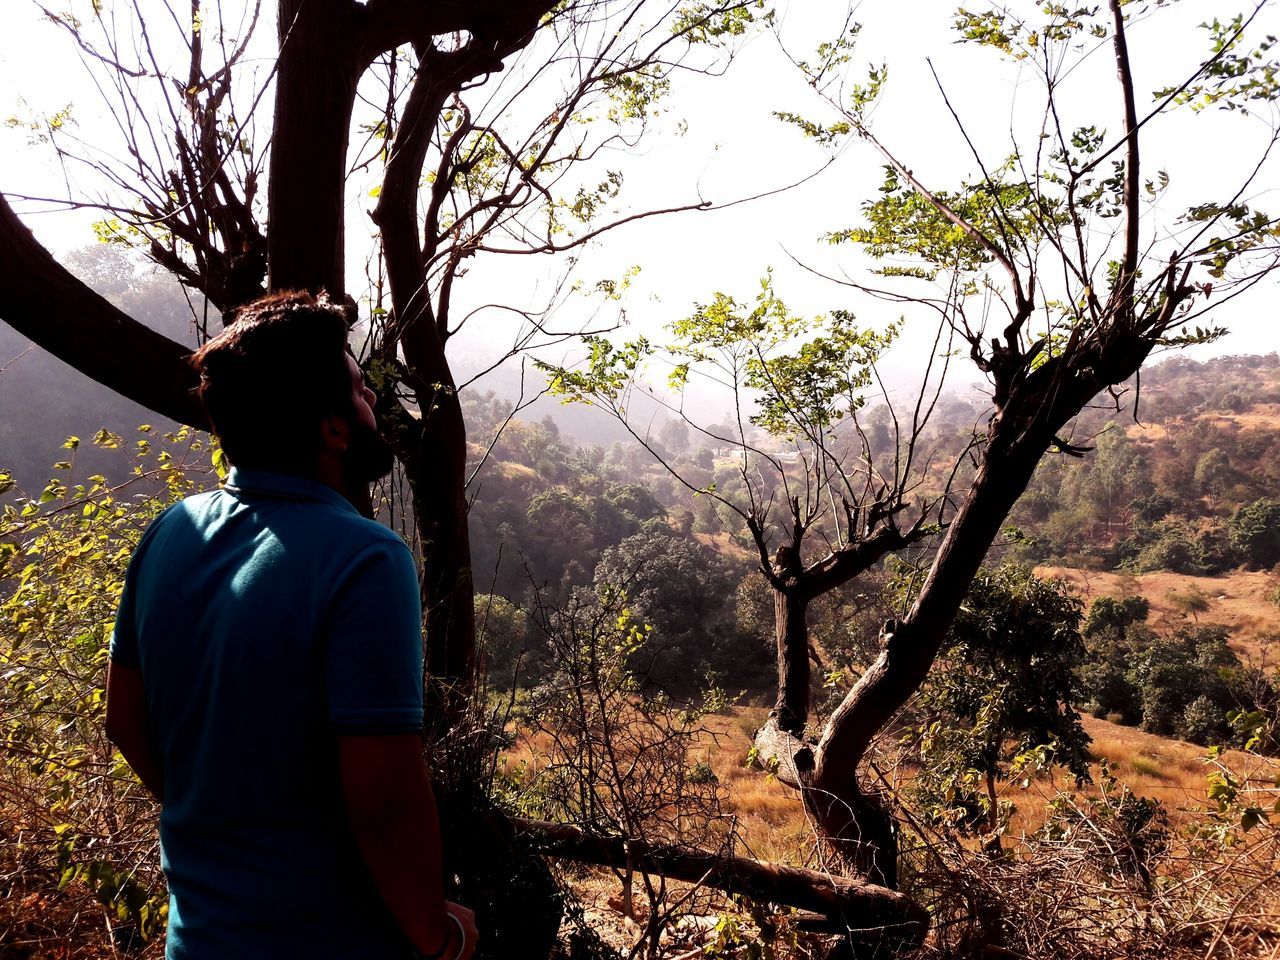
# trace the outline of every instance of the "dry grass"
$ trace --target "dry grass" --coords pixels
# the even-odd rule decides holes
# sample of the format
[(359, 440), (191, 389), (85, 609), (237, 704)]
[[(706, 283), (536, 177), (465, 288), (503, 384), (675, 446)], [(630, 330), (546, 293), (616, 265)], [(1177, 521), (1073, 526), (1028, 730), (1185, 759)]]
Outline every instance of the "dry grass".
[(1224, 576), (1209, 577), (1160, 572), (1136, 575), (1097, 572), (1065, 567), (1040, 567), (1036, 571), (1039, 575), (1057, 577), (1068, 581), (1087, 604), (1100, 597), (1120, 596), (1128, 586), (1151, 603), (1151, 622), (1158, 627), (1180, 625), (1188, 621), (1186, 615), (1176, 608), (1171, 595), (1184, 595), (1196, 588), (1208, 598), (1209, 609), (1198, 616), (1198, 623), (1224, 625), (1230, 632), (1230, 646), (1245, 660), (1259, 666), (1271, 667), (1280, 655), (1280, 649), (1270, 649), (1269, 637), (1280, 633), (1280, 609), (1267, 598), (1277, 585), (1271, 573), (1239, 570)]
[(727, 532), (720, 531), (713, 533), (694, 533), (693, 538), (698, 542), (714, 551), (719, 557), (738, 562), (753, 560), (756, 556), (749, 551), (741, 540), (735, 538)]
[[(1116, 777), (1138, 795), (1159, 800), (1168, 813), (1173, 826), (1178, 827), (1199, 814), (1207, 804), (1208, 777), (1213, 768), (1206, 762), (1206, 748), (1183, 741), (1167, 738), (1086, 716), (1082, 723), (1092, 742), (1090, 751), (1095, 761), (1105, 760)], [(1029, 835), (1043, 825), (1047, 803), (1057, 791), (1073, 789), (1070, 775), (1056, 773), (1051, 777), (1042, 777), (1025, 786), (1015, 782), (1004, 783), (1002, 795), (1015, 804), (1016, 811), (1011, 822), (1011, 834)], [(1273, 783), (1280, 770), (1280, 760), (1269, 760), (1234, 750), (1223, 752), (1223, 761), (1233, 770), (1250, 772)], [(1258, 787), (1260, 805), (1269, 806), (1280, 798), (1280, 789)], [(1096, 779), (1101, 767), (1096, 761), (1091, 767)]]
[(761, 860), (795, 863), (803, 862), (811, 845), (811, 831), (806, 823), (798, 792), (746, 763), (755, 732), (765, 719), (768, 709), (761, 707), (733, 707), (727, 712), (707, 719), (707, 726), (714, 734), (714, 741), (708, 736), (694, 749), (699, 758), (708, 763), (727, 792), (731, 809), (737, 819), (739, 836), (747, 854)]
[[(731, 810), (736, 814), (744, 846), (757, 858), (790, 863), (803, 863), (810, 858), (814, 844), (797, 791), (745, 764), (754, 732), (763, 722), (768, 710), (761, 707), (734, 707), (722, 714), (708, 718), (707, 725), (716, 733), (715, 744), (708, 739), (697, 747), (696, 759), (708, 762), (727, 791)], [(1206, 762), (1206, 748), (1086, 716), (1082, 724), (1092, 740), (1091, 753), (1096, 761), (1106, 761), (1113, 773), (1137, 795), (1159, 800), (1168, 812), (1172, 825), (1178, 827), (1203, 810), (1207, 802), (1208, 776), (1213, 770)], [(1058, 791), (1070, 791), (1075, 785), (1069, 774), (1058, 772), (1028, 782), (1008, 781), (1001, 785), (1001, 796), (1014, 803), (1016, 810), (1009, 826), (1013, 836), (1030, 835), (1044, 824), (1048, 803)], [(1232, 770), (1247, 771), (1268, 784), (1257, 786), (1258, 804), (1269, 807), (1280, 798), (1280, 790), (1272, 785), (1280, 770), (1280, 760), (1269, 760), (1230, 749), (1223, 754), (1223, 760)], [(901, 783), (909, 783), (911, 771), (903, 767)], [(1096, 778), (1102, 767), (1095, 761), (1091, 768)]]
[[(1219, 411), (1207, 412), (1187, 420), (1172, 421), (1177, 429), (1185, 430), (1189, 422), (1209, 422), (1216, 430), (1228, 432), (1249, 429), (1259, 429), (1274, 431), (1280, 423), (1280, 403), (1256, 403), (1239, 412)], [(1170, 437), (1171, 433), (1167, 426), (1151, 422), (1129, 424), (1124, 430), (1132, 440), (1145, 441), (1154, 441)], [(1272, 388), (1276, 384), (1267, 384)]]
[[(921, 957), (953, 960), (957, 957), (1052, 957), (1056, 960), (1119, 958), (1280, 957), (1280, 906), (1271, 889), (1277, 874), (1276, 831), (1257, 830), (1238, 844), (1204, 860), (1182, 839), (1191, 823), (1205, 823), (1209, 766), (1203, 747), (1087, 717), (1083, 723), (1093, 742), (1095, 780), (1105, 759), (1112, 773), (1137, 795), (1160, 800), (1176, 843), (1160, 870), (1165, 879), (1149, 892), (1135, 879), (1107, 874), (1104, 854), (1100, 873), (1098, 854), (1084, 839), (1091, 828), (1068, 842), (1037, 837), (1055, 793), (1076, 788), (1069, 774), (1002, 784), (1002, 796), (1016, 804), (1006, 846), (1018, 853), (1002, 861), (986, 858), (977, 839), (945, 847), (938, 875), (920, 877), (940, 924)], [(797, 792), (743, 764), (754, 731), (767, 714), (763, 708), (737, 707), (711, 720), (720, 744), (705, 755), (728, 792), (746, 842), (756, 856), (800, 865), (811, 859), (814, 848)], [(1250, 802), (1269, 809), (1280, 795), (1274, 784), (1280, 762), (1226, 750), (1222, 761), (1250, 784)], [(897, 768), (898, 788), (908, 784), (912, 773), (904, 763)], [(949, 924), (958, 923), (972, 929), (960, 935)]]

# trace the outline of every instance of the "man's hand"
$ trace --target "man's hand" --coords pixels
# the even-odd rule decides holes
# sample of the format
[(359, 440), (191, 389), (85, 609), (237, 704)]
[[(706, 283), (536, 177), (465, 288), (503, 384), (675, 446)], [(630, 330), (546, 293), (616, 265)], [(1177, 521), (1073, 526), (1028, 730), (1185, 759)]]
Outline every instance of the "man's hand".
[[(450, 951), (443, 960), (470, 960), (475, 951), (478, 938), (478, 930), (473, 911), (459, 904), (446, 901), (446, 913), (458, 920), (457, 925), (450, 920), (450, 925), (453, 929), (454, 942), (450, 944)], [(459, 939), (458, 926), (460, 925), (463, 935)]]
[[(429, 956), (440, 955), (443, 960), (467, 960), (474, 952), (477, 936), (474, 914), (469, 909), (444, 900), (438, 819), (428, 771), (418, 734), (338, 736), (339, 764), (349, 821), (365, 862), (384, 902), (415, 949)], [(459, 927), (449, 916), (456, 916), (466, 937), (459, 934)]]

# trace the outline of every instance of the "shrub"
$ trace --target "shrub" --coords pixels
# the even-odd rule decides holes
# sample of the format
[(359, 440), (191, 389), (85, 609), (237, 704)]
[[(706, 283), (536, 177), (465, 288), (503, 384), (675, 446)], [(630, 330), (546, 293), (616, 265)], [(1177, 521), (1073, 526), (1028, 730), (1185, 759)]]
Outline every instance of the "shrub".
[(1181, 738), (1198, 744), (1207, 745), (1218, 743), (1230, 732), (1226, 719), (1226, 712), (1208, 696), (1202, 694), (1189, 704), (1185, 709), (1178, 732)]
[(918, 730), (922, 767), (913, 791), (929, 821), (948, 824), (963, 833), (984, 833), (997, 838), (1005, 822), (1008, 804), (999, 802), (994, 784), (1019, 767), (1026, 776), (1032, 768), (1061, 766), (1080, 780), (1088, 779), (1087, 739), (1075, 708), (1081, 696), (1077, 672), (1086, 652), (1080, 636), (1081, 606), (1063, 581), (1039, 578), (1027, 570), (1007, 565), (979, 572), (943, 645), (944, 669), (934, 671), (921, 690), (919, 708), (923, 716)]
[[(126, 450), (123, 438), (101, 430), (93, 442), (130, 458), (134, 477), (112, 488), (101, 475), (71, 483), (78, 438), (66, 441), (71, 458), (55, 465), (55, 476), (38, 496), (27, 498), (14, 488), (8, 475), (0, 471), (0, 493), (8, 491), (12, 500), (0, 507), (0, 725), (6, 748), (0, 756), (0, 823), (22, 836), (22, 845), (0, 843), (0, 873), (10, 874), (11, 858), (21, 856), (20, 889), (9, 888), (5, 896), (68, 901), (68, 913), (79, 914), (89, 893), (106, 913), (113, 940), (113, 947), (131, 949), (162, 935), (168, 902), (155, 839), (156, 806), (106, 738), (104, 689), (109, 637), (129, 558), (148, 522), (165, 507), (208, 480), (207, 438), (185, 429), (154, 442), (146, 426), (142, 437)], [(50, 946), (58, 955), (96, 952), (93, 944), (68, 944), (61, 936)]]
[(1185, 592), (1171, 591), (1167, 594), (1166, 598), (1173, 607), (1185, 615), (1189, 614), (1196, 620), (1199, 614), (1207, 611), (1210, 607), (1209, 596), (1195, 584), (1191, 584)]
[(1268, 568), (1280, 561), (1280, 501), (1264, 498), (1238, 508), (1228, 522), (1228, 527), (1230, 542), (1239, 552), (1247, 564), (1255, 568)]
[(1123, 597), (1101, 597), (1093, 602), (1083, 629), (1084, 636), (1095, 636), (1108, 632), (1113, 632), (1120, 636), (1132, 623), (1145, 622), (1149, 615), (1150, 605), (1146, 598), (1138, 596), (1125, 596)]
[[(577, 588), (560, 609), (536, 605), (533, 621), (546, 646), (547, 673), (542, 683), (531, 692), (524, 739), (535, 753), (519, 805), (528, 813), (578, 825), (591, 832), (625, 837), (628, 842), (685, 844), (718, 849), (733, 842), (734, 822), (724, 808), (724, 790), (710, 766), (692, 753), (696, 740), (706, 733), (705, 716), (728, 705), (719, 690), (709, 689), (696, 699), (682, 703), (640, 682), (631, 668), (635, 653), (649, 642), (649, 630), (635, 620), (620, 591)], [(655, 955), (665, 929), (711, 894), (675, 896), (662, 878), (645, 873), (643, 859), (612, 870), (621, 884), (621, 910), (641, 923), (632, 955)]]
[(1117, 546), (1117, 554), (1137, 572), (1152, 572), (1160, 570), (1197, 575), (1215, 575), (1228, 569), (1236, 562), (1237, 554), (1224, 528), (1215, 522), (1201, 530), (1185, 520), (1167, 518), (1154, 524)]

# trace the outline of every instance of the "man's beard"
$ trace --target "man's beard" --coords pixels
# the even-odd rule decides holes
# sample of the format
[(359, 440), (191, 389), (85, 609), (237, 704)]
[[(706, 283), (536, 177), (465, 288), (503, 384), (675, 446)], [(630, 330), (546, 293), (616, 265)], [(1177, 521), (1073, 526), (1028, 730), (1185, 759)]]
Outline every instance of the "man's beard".
[(354, 419), (351, 423), (350, 441), (343, 462), (344, 479), (349, 487), (366, 486), (386, 476), (391, 471), (395, 461), (393, 450), (377, 431)]

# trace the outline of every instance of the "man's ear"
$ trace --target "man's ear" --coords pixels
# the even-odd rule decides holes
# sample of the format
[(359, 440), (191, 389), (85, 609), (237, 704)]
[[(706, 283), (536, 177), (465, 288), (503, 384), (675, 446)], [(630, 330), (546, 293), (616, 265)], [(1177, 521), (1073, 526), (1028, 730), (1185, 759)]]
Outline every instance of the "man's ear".
[(336, 453), (345, 453), (350, 444), (350, 424), (345, 417), (335, 415), (323, 418), (321, 422), (321, 435), (323, 444), (326, 450)]

